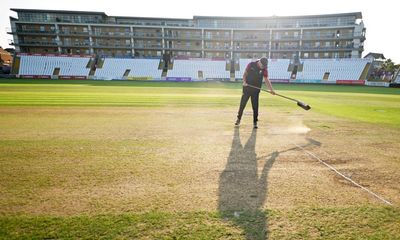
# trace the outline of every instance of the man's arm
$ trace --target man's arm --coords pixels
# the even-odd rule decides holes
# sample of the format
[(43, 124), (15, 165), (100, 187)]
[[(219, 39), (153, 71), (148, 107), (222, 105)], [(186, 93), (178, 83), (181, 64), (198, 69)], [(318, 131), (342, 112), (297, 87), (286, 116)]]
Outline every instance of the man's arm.
[(264, 75), (264, 80), (266, 85), (269, 89), (271, 94), (275, 95), (275, 92), (269, 79), (269, 77), (265, 77)]

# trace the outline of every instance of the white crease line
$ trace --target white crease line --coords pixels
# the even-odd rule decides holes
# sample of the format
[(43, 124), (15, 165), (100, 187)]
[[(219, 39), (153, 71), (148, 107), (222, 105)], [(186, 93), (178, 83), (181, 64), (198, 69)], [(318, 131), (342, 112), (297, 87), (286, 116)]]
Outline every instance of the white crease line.
[(296, 146), (301, 149), (306, 153), (316, 159), (321, 163), (323, 164), (332, 170), (339, 175), (355, 185), (356, 186), (364, 190), (370, 194), (374, 196), (379, 199), (385, 203), (389, 205), (392, 205), (392, 203), (380, 196), (363, 186), (357, 183), (350, 178), (341, 173), (336, 169), (332, 166), (328, 164), (322, 160), (312, 153), (308, 151), (302, 147), (297, 144), (293, 143)]

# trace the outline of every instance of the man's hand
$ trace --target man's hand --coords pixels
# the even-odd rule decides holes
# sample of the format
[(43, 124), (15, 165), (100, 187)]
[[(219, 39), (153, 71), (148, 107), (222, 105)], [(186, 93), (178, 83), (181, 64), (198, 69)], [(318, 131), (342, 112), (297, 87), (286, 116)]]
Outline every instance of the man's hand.
[(269, 91), (272, 95), (276, 95), (276, 94), (274, 90), (271, 90)]
[(247, 82), (245, 81), (243, 81), (243, 86), (248, 86)]

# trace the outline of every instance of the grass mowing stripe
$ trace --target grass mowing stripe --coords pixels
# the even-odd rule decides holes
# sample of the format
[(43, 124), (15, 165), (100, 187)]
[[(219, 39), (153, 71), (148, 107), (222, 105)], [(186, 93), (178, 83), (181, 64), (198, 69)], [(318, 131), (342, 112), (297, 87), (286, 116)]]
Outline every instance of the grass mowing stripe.
[(113, 238), (174, 239), (238, 239), (259, 237), (264, 227), (258, 224), (265, 221), (268, 239), (397, 239), (400, 235), (400, 209), (395, 207), (355, 207), (341, 208), (305, 208), (290, 210), (269, 210), (260, 214), (244, 213), (238, 217), (229, 212), (224, 213), (210, 212), (175, 213), (153, 212), (138, 214), (133, 214), (57, 217), (47, 216), (0, 216), (0, 235), (6, 239), (78, 238), (83, 239), (104, 238), (108, 239)]
[[(217, 107), (232, 106), (237, 106), (240, 98), (241, 84), (223, 83), (179, 83), (157, 82), (107, 82), (85, 81), (23, 80), (0, 80), (0, 105), (5, 106), (110, 106), (158, 107), (170, 105), (208, 107), (213, 106)], [(312, 106), (312, 111), (347, 119), (364, 122), (389, 124), (397, 127), (400, 120), (399, 108), (400, 104), (400, 90), (396, 89), (363, 87), (357, 86), (293, 85), (287, 85), (273, 84), (278, 92), (301, 100)], [(285, 109), (296, 109), (293, 104), (285, 100), (265, 94), (261, 94), (261, 106), (272, 107), (285, 107)]]

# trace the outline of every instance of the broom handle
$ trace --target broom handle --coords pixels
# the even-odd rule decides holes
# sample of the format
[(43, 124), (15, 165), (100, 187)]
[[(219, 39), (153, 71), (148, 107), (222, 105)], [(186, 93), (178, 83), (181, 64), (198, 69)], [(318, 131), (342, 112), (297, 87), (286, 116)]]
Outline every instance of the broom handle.
[[(247, 86), (257, 89), (267, 92), (271, 94), (272, 94), (271, 91), (260, 88), (257, 87), (249, 84), (247, 84)], [(281, 95), (277, 93), (274, 94), (281, 97), (282, 97), (286, 99), (291, 100), (296, 102), (300, 102), (298, 100), (288, 97)]]

